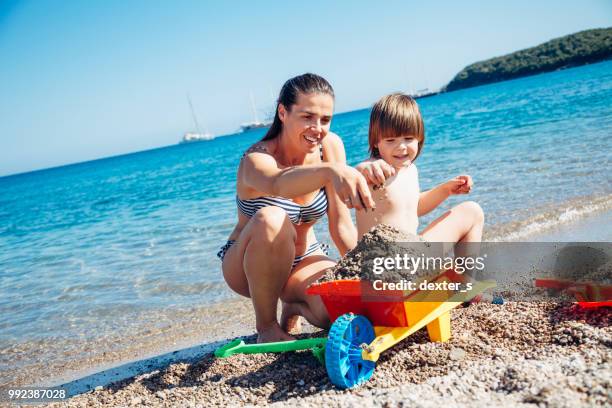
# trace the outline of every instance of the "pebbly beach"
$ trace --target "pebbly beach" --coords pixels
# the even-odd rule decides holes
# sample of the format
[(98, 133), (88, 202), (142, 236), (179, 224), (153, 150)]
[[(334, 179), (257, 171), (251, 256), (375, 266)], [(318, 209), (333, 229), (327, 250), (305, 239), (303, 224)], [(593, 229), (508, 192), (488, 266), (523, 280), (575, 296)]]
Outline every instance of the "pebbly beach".
[(311, 354), (303, 352), (278, 355), (237, 355), (223, 360), (207, 354), (195, 362), (181, 362), (102, 387), (50, 406), (78, 407), (95, 405), (116, 406), (150, 405), (157, 406), (234, 406), (268, 404), (282, 406), (347, 406), (353, 404), (372, 406), (393, 406), (403, 404), (426, 407), (442, 404), (484, 406), (493, 403), (509, 407), (524, 404), (548, 404), (558, 406), (606, 406), (609, 402), (612, 335), (609, 310), (580, 311), (570, 304), (532, 303), (508, 303), (502, 306), (484, 304), (453, 311), (452, 323), (455, 334), (449, 343), (430, 343), (423, 332), (397, 346), (380, 360), (374, 377), (360, 388), (341, 391), (330, 384), (323, 368)]

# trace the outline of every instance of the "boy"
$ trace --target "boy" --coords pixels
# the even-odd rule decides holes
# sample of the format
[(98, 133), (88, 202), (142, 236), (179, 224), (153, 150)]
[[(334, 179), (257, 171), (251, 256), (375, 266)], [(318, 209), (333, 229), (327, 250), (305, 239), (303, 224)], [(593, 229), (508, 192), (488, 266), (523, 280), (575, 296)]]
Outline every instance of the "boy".
[[(381, 98), (374, 106), (371, 113), (369, 131), (369, 149), (371, 158), (359, 164), (357, 168), (368, 181), (376, 206), (375, 211), (356, 211), (356, 218), (359, 238), (373, 227), (382, 223), (387, 224), (409, 234), (417, 234), (418, 218), (433, 210), (451, 195), (470, 193), (473, 183), (469, 175), (460, 175), (428, 191), (420, 192), (417, 169), (414, 162), (421, 152), (425, 139), (424, 123), (416, 101), (408, 95), (396, 93)], [(450, 243), (481, 242), (484, 221), (484, 213), (477, 203), (469, 201), (457, 205), (434, 221), (419, 234), (425, 241)]]

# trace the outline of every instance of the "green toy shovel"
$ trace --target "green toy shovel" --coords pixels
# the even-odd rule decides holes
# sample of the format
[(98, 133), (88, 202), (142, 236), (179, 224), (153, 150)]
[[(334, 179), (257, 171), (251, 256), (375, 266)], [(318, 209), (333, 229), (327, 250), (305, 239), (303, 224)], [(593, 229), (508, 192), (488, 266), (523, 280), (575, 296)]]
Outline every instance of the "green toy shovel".
[(291, 351), (305, 350), (310, 349), (314, 356), (324, 365), (325, 347), (328, 337), (312, 338), (297, 340), (278, 342), (267, 343), (247, 344), (241, 339), (236, 339), (215, 350), (214, 355), (219, 358), (225, 358), (238, 353), (248, 354), (265, 353), (279, 353)]

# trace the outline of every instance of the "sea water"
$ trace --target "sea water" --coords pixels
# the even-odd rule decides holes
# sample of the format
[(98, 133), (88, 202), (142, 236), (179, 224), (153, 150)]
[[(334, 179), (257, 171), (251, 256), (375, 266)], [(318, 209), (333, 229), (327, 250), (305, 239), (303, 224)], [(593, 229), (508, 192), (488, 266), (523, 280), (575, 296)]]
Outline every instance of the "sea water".
[[(11, 369), (38, 359), (72, 359), (89, 344), (100, 344), (101, 338), (140, 333), (144, 327), (178, 324), (193, 311), (235, 296), (224, 284), (216, 251), (224, 244), (237, 219), (235, 196), (236, 171), (243, 151), (263, 136), (263, 129), (198, 143), (177, 145), (137, 153), (0, 178), (0, 373), (0, 385), (10, 380)], [(422, 191), (459, 174), (470, 174), (475, 181), (471, 195), (453, 197), (420, 222), (422, 227), (453, 205), (469, 198), (478, 202), (484, 209), (490, 239), (518, 238), (609, 206), (612, 195), (610, 156), (612, 149), (612, 61), (428, 97), (419, 100), (426, 127), (425, 148), (416, 163), (420, 173)], [(344, 141), (349, 163), (354, 165), (367, 157), (368, 109), (334, 115), (332, 128)], [(316, 225), (318, 240), (331, 244), (326, 219)]]

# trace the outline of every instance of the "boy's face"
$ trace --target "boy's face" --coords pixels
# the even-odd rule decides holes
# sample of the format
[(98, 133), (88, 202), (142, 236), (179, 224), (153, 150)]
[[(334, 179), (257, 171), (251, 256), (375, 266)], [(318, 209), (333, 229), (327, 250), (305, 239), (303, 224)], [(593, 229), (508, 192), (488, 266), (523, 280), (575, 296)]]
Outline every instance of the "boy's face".
[(381, 139), (377, 145), (381, 158), (393, 167), (398, 168), (409, 166), (416, 157), (418, 152), (418, 141), (416, 137), (412, 135), (404, 135), (396, 137)]

